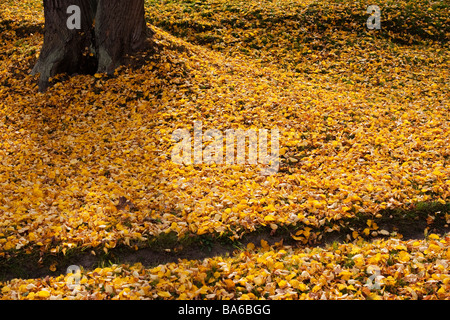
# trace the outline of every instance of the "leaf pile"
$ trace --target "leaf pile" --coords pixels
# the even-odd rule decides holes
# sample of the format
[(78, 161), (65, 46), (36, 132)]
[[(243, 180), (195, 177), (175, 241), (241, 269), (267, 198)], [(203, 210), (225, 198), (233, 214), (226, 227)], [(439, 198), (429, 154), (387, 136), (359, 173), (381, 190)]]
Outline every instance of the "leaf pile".
[[(18, 252), (64, 254), (71, 250), (108, 250), (120, 244), (137, 248), (146, 246), (151, 239), (173, 231), (180, 239), (193, 234), (236, 239), (261, 227), (290, 228), (294, 238), (303, 244), (312, 244), (328, 232), (350, 229), (349, 239), (378, 235), (376, 220), (382, 218), (387, 209), (408, 209), (428, 201), (448, 206), (450, 191), (449, 69), (448, 8), (439, 2), (419, 1), (423, 6), (382, 0), (382, 33), (365, 31), (366, 2), (355, 4), (349, 2), (239, 1), (147, 1), (147, 18), (155, 32), (156, 53), (148, 56), (145, 64), (120, 68), (112, 78), (101, 75), (57, 76), (47, 93), (37, 93), (36, 78), (29, 75), (41, 46), (43, 17), (41, 1), (28, 0), (16, 5), (9, 0), (0, 5), (0, 239), (0, 257), (7, 258)], [(266, 178), (260, 175), (262, 165), (199, 164), (181, 166), (171, 161), (171, 152), (175, 144), (171, 134), (178, 128), (192, 130), (195, 121), (201, 121), (203, 129), (270, 129), (276, 127), (280, 130), (280, 171)], [(441, 243), (443, 259), (448, 259), (448, 238), (441, 238)], [(430, 212), (429, 219), (449, 218), (445, 211)], [(436, 297), (441, 287), (432, 286), (433, 292), (422, 291), (423, 297)], [(341, 265), (343, 257), (334, 250), (331, 264)], [(404, 244), (411, 254), (424, 254), (409, 242)], [(365, 250), (381, 250), (379, 243), (361, 248), (365, 260)], [(337, 291), (350, 296), (363, 289), (352, 285), (357, 290)], [(362, 216), (365, 220), (363, 229), (352, 225)], [(229, 264), (238, 267), (241, 256), (229, 259)], [(392, 290), (386, 294), (404, 296), (413, 294)], [(290, 262), (296, 254), (288, 250), (285, 257)], [(331, 299), (339, 293), (333, 291), (324, 296)], [(360, 270), (366, 270), (368, 261), (364, 260)], [(435, 280), (424, 274), (423, 281)], [(354, 249), (350, 243), (342, 248)], [(429, 268), (440, 268), (437, 262)]]

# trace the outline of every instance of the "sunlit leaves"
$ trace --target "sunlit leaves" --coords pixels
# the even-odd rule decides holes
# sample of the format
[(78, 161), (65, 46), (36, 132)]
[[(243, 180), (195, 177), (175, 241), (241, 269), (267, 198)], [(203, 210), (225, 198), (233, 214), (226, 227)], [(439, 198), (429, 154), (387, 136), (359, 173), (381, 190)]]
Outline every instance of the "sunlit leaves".
[[(118, 265), (82, 272), (78, 289), (69, 291), (67, 284), (69, 275), (32, 280), (15, 280), (2, 284), (0, 297), (4, 299), (262, 299), (442, 299), (449, 298), (450, 281), (449, 266), (449, 237), (443, 238), (431, 233), (427, 240), (415, 240), (403, 241), (395, 239), (356, 244), (335, 244), (322, 248), (295, 248), (283, 246), (269, 246), (266, 242), (257, 250), (253, 244), (247, 246), (247, 250), (238, 252), (234, 256), (209, 258), (202, 261), (192, 261), (184, 260), (147, 269), (140, 265)], [(368, 278), (377, 282), (379, 288), (374, 290)], [(374, 273), (376, 277), (370, 278)]]
[[(285, 227), (292, 228), (291, 236), (300, 246), (315, 243), (326, 233), (349, 228), (347, 240), (359, 240), (391, 233), (376, 225), (384, 209), (409, 208), (432, 201), (445, 205), (449, 200), (449, 56), (448, 44), (430, 41), (444, 32), (436, 27), (446, 9), (433, 2), (430, 10), (417, 9), (417, 17), (407, 15), (406, 3), (381, 2), (383, 35), (363, 31), (366, 20), (364, 2), (284, 1), (147, 2), (148, 20), (170, 33), (153, 26), (158, 49), (149, 61), (136, 69), (121, 67), (113, 78), (102, 75), (56, 76), (54, 87), (44, 94), (37, 93), (36, 78), (29, 75), (42, 41), (42, 1), (30, 0), (18, 4), (7, 1), (1, 4), (0, 117), (0, 255), (6, 257), (20, 251), (67, 255), (72, 250), (86, 249), (108, 253), (121, 244), (135, 248), (147, 245), (147, 239), (173, 233), (180, 238), (190, 234), (236, 239), (263, 226), (275, 234)], [(44, 281), (15, 280), (2, 288), (3, 297), (46, 298), (243, 298), (306, 298), (442, 298), (448, 296), (448, 239), (431, 234), (427, 241), (391, 241), (361, 246), (344, 244), (337, 249), (272, 249), (264, 239), (258, 252), (253, 244), (233, 258), (163, 265), (149, 271), (140, 266), (105, 268), (86, 272), (82, 293), (69, 293), (63, 276)], [(192, 130), (194, 121), (201, 121), (205, 130), (280, 128), (280, 172), (263, 178), (257, 165), (179, 165), (170, 160), (175, 129)], [(372, 292), (363, 285), (369, 264), (382, 268), (384, 292)], [(358, 228), (344, 223), (363, 215), (368, 218)], [(426, 222), (431, 225), (440, 213), (430, 212)], [(126, 197), (128, 205), (119, 206), (121, 197)], [(338, 29), (332, 21), (344, 21)]]

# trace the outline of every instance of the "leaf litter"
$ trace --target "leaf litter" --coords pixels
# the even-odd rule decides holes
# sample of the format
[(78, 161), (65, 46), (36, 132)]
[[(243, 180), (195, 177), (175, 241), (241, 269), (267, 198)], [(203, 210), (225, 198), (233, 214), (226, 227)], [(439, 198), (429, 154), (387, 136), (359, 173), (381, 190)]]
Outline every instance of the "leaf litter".
[[(2, 284), (1, 298), (196, 298), (347, 299), (448, 298), (448, 236), (431, 234), (426, 240), (389, 239), (363, 242), (372, 236), (390, 234), (375, 223), (385, 211), (411, 208), (431, 202), (448, 206), (449, 182), (448, 44), (439, 41), (448, 36), (448, 28), (436, 28), (446, 10), (427, 1), (420, 1), (433, 10), (420, 10), (420, 15), (407, 15), (418, 28), (401, 28), (395, 12), (407, 13), (406, 7), (393, 8), (390, 3), (383, 3), (392, 16), (382, 36), (366, 31), (357, 5), (316, 3), (326, 14), (317, 15), (316, 6), (307, 3), (296, 5), (271, 2), (219, 2), (189, 11), (187, 2), (175, 1), (162, 8), (156, 1), (146, 1), (147, 15), (155, 32), (156, 52), (144, 66), (120, 68), (114, 77), (81, 75), (55, 78), (53, 87), (45, 93), (37, 93), (36, 78), (29, 75), (42, 43), (42, 33), (34, 32), (44, 22), (39, 1), (28, 0), (18, 5), (0, 5), (2, 48), (0, 79), (0, 122), (2, 138), (0, 153), (0, 256), (6, 259), (18, 252), (64, 254), (71, 250), (110, 250), (119, 245), (144, 248), (149, 239), (174, 232), (180, 239), (188, 235), (211, 235), (236, 240), (260, 227), (289, 228), (300, 247), (264, 246), (259, 250), (249, 248), (229, 257), (216, 257), (198, 261), (185, 260), (148, 269), (141, 265), (101, 268), (85, 272), (78, 294), (67, 289), (65, 276), (26, 280), (16, 279)], [(259, 165), (178, 165), (171, 161), (172, 133), (178, 128), (192, 130), (195, 121), (202, 121), (203, 130), (280, 128), (280, 172), (261, 178)], [(328, 232), (350, 229), (348, 242), (324, 249), (308, 247)], [(364, 285), (370, 264), (380, 267), (382, 288), (375, 292)], [(429, 220), (450, 219), (444, 210), (429, 212)], [(358, 229), (348, 222), (363, 215), (367, 225)], [(306, 11), (304, 25), (294, 23), (300, 9)], [(224, 27), (215, 26), (220, 16)], [(342, 21), (338, 30), (333, 21)]]

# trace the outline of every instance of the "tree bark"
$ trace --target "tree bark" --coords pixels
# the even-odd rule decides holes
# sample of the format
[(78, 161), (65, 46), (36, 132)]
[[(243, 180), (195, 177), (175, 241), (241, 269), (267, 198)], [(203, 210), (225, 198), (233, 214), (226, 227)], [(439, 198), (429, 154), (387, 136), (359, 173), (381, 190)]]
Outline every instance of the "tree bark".
[[(32, 71), (32, 74), (40, 73), (39, 86), (39, 91), (45, 91), (48, 86), (48, 82), (49, 78), (61, 73), (65, 73), (72, 74), (78, 72), (83, 72), (83, 66), (85, 68), (89, 65), (88, 60), (89, 55), (85, 53), (92, 43), (93, 33), (92, 25), (95, 13), (91, 0), (44, 0), (44, 10), (45, 24), (44, 43), (38, 60)], [(67, 8), (71, 5), (78, 5), (81, 10), (81, 29), (75, 29), (71, 30), (67, 28), (67, 18), (68, 20)]]
[[(150, 34), (145, 21), (144, 0), (44, 0), (45, 31), (43, 44), (38, 61), (33, 69), (32, 74), (40, 73), (39, 86), (39, 91), (45, 91), (49, 85), (49, 78), (62, 73), (72, 74), (77, 73), (84, 73), (106, 72), (111, 75), (117, 67), (123, 63), (125, 56), (147, 48), (148, 43), (147, 38)], [(80, 9), (81, 28), (72, 30), (67, 27), (67, 21), (71, 15), (67, 13), (67, 8), (72, 5), (77, 5)]]
[(148, 34), (145, 18), (144, 0), (100, 0), (97, 8), (95, 33), (98, 51), (98, 68), (97, 72), (112, 74), (117, 67), (123, 63), (123, 58), (127, 55), (145, 49), (147, 42), (146, 42)]

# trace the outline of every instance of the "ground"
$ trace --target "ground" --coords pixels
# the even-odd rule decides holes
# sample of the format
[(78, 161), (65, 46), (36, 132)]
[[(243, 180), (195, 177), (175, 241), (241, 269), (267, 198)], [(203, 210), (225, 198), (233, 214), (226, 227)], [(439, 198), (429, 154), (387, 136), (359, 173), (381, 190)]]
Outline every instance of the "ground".
[[(37, 76), (30, 75), (43, 41), (43, 16), (41, 0), (26, 0), (18, 5), (9, 0), (0, 5), (1, 58), (0, 79), (0, 188), (0, 233), (1, 299), (124, 299), (129, 298), (206, 299), (449, 299), (450, 222), (449, 183), (449, 46), (448, 7), (444, 2), (420, 1), (412, 3), (381, 1), (381, 30), (366, 30), (368, 0), (356, 3), (336, 1), (146, 1), (147, 23), (154, 32), (154, 50), (130, 58), (131, 64), (118, 69), (114, 75), (62, 75), (52, 80), (53, 85), (45, 94), (37, 91)], [(280, 169), (272, 175), (260, 175), (263, 164), (177, 164), (170, 158), (175, 144), (172, 134), (177, 129), (193, 130), (194, 121), (201, 121), (204, 133), (207, 129), (278, 129), (280, 133)], [(75, 277), (65, 272), (69, 264), (83, 267), (77, 289), (67, 285)], [(380, 287), (371, 287), (368, 280), (377, 280)]]

